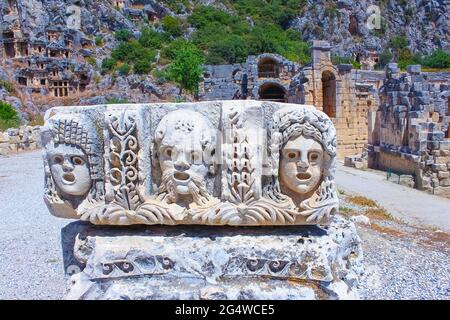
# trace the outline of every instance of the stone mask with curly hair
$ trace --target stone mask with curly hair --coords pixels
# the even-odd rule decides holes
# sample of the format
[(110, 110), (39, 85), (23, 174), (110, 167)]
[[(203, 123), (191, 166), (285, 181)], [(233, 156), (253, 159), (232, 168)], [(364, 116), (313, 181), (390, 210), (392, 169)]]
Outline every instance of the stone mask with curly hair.
[(274, 113), (271, 131), (271, 138), (270, 149), (273, 179), (265, 189), (266, 195), (275, 200), (282, 200), (288, 195), (297, 205), (306, 210), (314, 210), (321, 207), (328, 206), (333, 209), (338, 201), (334, 183), (334, 174), (336, 162), (336, 132), (331, 120), (322, 112), (311, 106), (289, 106), (281, 109)]

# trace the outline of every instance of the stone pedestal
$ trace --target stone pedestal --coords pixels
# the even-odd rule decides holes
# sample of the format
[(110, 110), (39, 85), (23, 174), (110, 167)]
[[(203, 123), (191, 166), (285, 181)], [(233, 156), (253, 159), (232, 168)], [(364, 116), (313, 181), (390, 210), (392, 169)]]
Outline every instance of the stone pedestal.
[[(63, 230), (63, 243), (66, 247), (65, 263), (68, 270), (74, 256), (84, 270), (71, 277), (71, 287), (67, 299), (282, 299), (337, 299), (358, 298), (356, 287), (361, 269), (362, 254), (359, 239), (354, 224), (340, 217), (334, 217), (329, 226), (322, 228), (315, 226), (255, 227), (236, 228), (232, 227), (217, 228), (204, 226), (177, 226), (173, 227), (155, 226), (118, 228), (94, 226), (79, 222), (73, 223)], [(74, 243), (73, 258), (67, 247)]]

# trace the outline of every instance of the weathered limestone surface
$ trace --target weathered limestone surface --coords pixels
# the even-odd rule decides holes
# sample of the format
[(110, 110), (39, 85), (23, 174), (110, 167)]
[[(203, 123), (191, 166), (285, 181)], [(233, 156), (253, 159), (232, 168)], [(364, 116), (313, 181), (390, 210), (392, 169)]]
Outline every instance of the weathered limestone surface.
[[(320, 228), (315, 226), (259, 227), (236, 228), (232, 227), (178, 226), (169, 228), (162, 226), (149, 226), (144, 229), (94, 226), (77, 222), (73, 229), (82, 230), (76, 237), (74, 255), (85, 270), (72, 276), (68, 299), (283, 299), (349, 299), (359, 298), (356, 288), (362, 269), (362, 255), (360, 241), (353, 223), (336, 216), (328, 227)], [(73, 241), (73, 233), (68, 232), (63, 241)], [(70, 262), (73, 257), (66, 257), (65, 261)]]
[(327, 224), (338, 208), (338, 201), (334, 180), (336, 160), (336, 133), (332, 122), (325, 114), (312, 106), (247, 100), (243, 101), (220, 101), (196, 103), (139, 104), (52, 108), (48, 111), (42, 137), (45, 148), (45, 200), (51, 213), (59, 217), (76, 218), (96, 224), (129, 225), (134, 224), (153, 224), (262, 225)]
[[(334, 180), (336, 161), (336, 133), (330, 118), (313, 106), (255, 101), (219, 101), (198, 103), (131, 105), (55, 108), (48, 111), (42, 137), (44, 145), (45, 183), (44, 198), (49, 209), (56, 216), (81, 219), (93, 223), (78, 225), (78, 232), (63, 232), (64, 252), (68, 253), (65, 258), (67, 270), (80, 266), (84, 270), (73, 275), (69, 299), (332, 299), (358, 298), (356, 287), (361, 268), (361, 247), (353, 223), (336, 216), (338, 201)], [(92, 225), (128, 225), (139, 224), (172, 226), (121, 227), (97, 226)]]

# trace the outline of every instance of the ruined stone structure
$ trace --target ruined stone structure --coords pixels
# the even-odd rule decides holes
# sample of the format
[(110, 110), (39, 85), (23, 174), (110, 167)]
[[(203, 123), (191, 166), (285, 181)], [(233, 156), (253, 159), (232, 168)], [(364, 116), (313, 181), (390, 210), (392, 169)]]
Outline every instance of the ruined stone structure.
[(41, 147), (41, 139), (40, 141), (41, 127), (39, 126), (32, 127), (30, 126), (22, 126), (19, 128), (11, 128), (2, 133), (0, 130), (0, 155), (7, 155), (12, 154), (23, 151), (34, 150)]
[(443, 75), (422, 73), (419, 65), (409, 66), (406, 74), (400, 74), (396, 64), (390, 64), (386, 71), (386, 78), (380, 92), (380, 104), (370, 126), (369, 145), (369, 166), (399, 174), (408, 174), (413, 176), (415, 187), (424, 190), (437, 194), (450, 197), (450, 141), (449, 128), (450, 116), (449, 111), (450, 85)]
[[(128, 225), (137, 224), (158, 225), (147, 236), (138, 230), (102, 229), (109, 234), (106, 238), (90, 227), (84, 228), (74, 241), (75, 257), (84, 267), (83, 272), (74, 275), (69, 299), (115, 299), (124, 296), (134, 299), (215, 299), (276, 297), (280, 299), (357, 298), (356, 286), (360, 272), (361, 246), (353, 224), (335, 215), (339, 207), (334, 179), (336, 162), (336, 132), (329, 118), (313, 106), (249, 100), (194, 103), (138, 104), (55, 108), (48, 110), (43, 132), (45, 179), (44, 199), (51, 213), (58, 217), (76, 218), (100, 225)], [(259, 230), (239, 230), (238, 226), (260, 226)], [(267, 226), (278, 226), (277, 231)], [(224, 225), (235, 226), (233, 230)]]
[(299, 70), (299, 65), (286, 59), (280, 55), (272, 54), (264, 54), (257, 56), (249, 56), (244, 64), (224, 65), (209, 65), (205, 66), (204, 81), (200, 86), (200, 100), (206, 100), (229, 99), (254, 99), (281, 102), (291, 102), (289, 90), (292, 80)]
[(384, 76), (383, 72), (359, 70), (352, 69), (352, 65), (332, 65), (330, 53), (331, 48), (328, 43), (321, 41), (314, 41), (312, 48), (312, 62), (304, 66), (300, 66), (277, 55), (265, 54), (255, 57), (249, 57), (246, 63), (240, 65), (206, 66), (205, 70), (200, 99), (204, 100), (225, 99), (254, 99), (315, 105), (320, 110), (324, 112), (331, 118), (337, 129), (338, 157), (342, 157), (360, 152), (367, 143), (368, 139), (368, 115), (370, 111), (375, 111), (378, 104), (378, 98), (377, 91), (381, 86)]
[[(333, 64), (331, 60), (331, 48), (328, 42), (322, 41), (313, 41), (311, 52), (312, 56), (311, 62), (303, 66), (290, 62), (279, 56), (270, 54), (264, 54), (257, 57), (249, 57), (244, 64), (212, 66), (205, 66), (204, 79), (200, 86), (200, 100), (229, 99), (252, 99), (287, 102), (313, 105), (328, 115), (334, 123), (337, 133), (337, 154), (339, 158), (362, 153), (367, 151), (367, 144), (373, 131), (372, 124), (376, 112), (380, 104), (379, 93), (385, 79), (385, 71), (361, 70), (354, 69), (348, 64)], [(436, 86), (436, 91), (448, 90), (444, 87), (439, 87), (440, 83), (449, 85), (450, 73), (427, 73), (428, 81)], [(360, 57), (360, 60), (376, 62), (378, 57), (375, 51)], [(265, 72), (268, 67), (273, 72)], [(369, 65), (364, 69), (372, 69)]]
[(125, 15), (129, 16), (131, 20), (136, 22), (140, 21), (147, 20), (154, 23), (171, 12), (164, 6), (153, 0), (109, 0), (112, 6), (122, 11)]

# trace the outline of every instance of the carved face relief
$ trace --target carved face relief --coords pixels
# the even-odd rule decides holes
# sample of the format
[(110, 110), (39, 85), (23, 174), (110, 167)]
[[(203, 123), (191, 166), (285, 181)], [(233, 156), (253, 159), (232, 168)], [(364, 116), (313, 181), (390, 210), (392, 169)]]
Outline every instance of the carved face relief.
[(79, 148), (74, 146), (60, 144), (48, 151), (47, 155), (50, 166), (50, 170), (57, 187), (65, 194), (75, 196), (83, 196), (91, 189), (91, 180), (88, 162), (86, 154)]
[(322, 170), (324, 158), (324, 153), (322, 145), (314, 139), (300, 135), (289, 140), (281, 150), (281, 157), (279, 170), (279, 174), (283, 185), (291, 191), (298, 194), (307, 194), (315, 190), (318, 186), (322, 177)]
[(161, 192), (168, 193), (170, 202), (176, 202), (179, 195), (190, 195), (195, 203), (200, 204), (207, 202), (208, 195), (205, 178), (212, 167), (211, 160), (211, 154), (214, 149), (215, 139), (215, 132), (207, 119), (200, 114), (192, 111), (184, 111), (178, 110), (167, 115), (161, 121), (156, 130), (156, 140), (158, 157), (162, 174)]
[(171, 135), (167, 135), (163, 140), (159, 149), (160, 164), (162, 172), (172, 172), (175, 191), (179, 194), (190, 194), (190, 184), (202, 181), (208, 172), (208, 168), (203, 161), (203, 149), (198, 137), (196, 135), (187, 133), (181, 134), (175, 132)]

